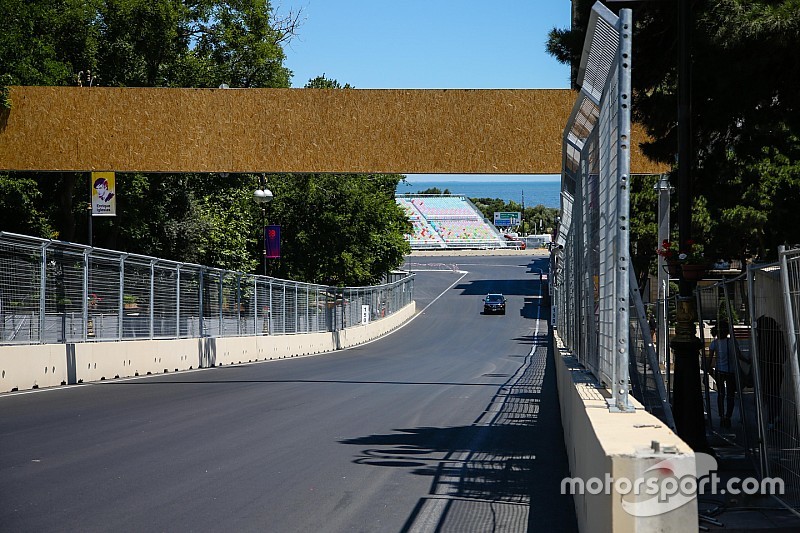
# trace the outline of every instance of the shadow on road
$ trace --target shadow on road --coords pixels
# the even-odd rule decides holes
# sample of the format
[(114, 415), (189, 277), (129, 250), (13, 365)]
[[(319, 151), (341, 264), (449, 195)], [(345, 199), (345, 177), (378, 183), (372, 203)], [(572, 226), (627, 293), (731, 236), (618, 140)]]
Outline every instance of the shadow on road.
[(529, 279), (517, 279), (513, 280), (505, 279), (477, 279), (456, 285), (453, 289), (462, 291), (461, 295), (479, 295), (484, 296), (490, 293), (501, 293), (507, 296), (518, 295), (534, 297), (538, 292), (539, 279)]
[(345, 444), (365, 447), (355, 456), (354, 463), (378, 467), (407, 468), (412, 474), (431, 477), (430, 493), (420, 500), (407, 520), (403, 531), (413, 531), (420, 527), (430, 531), (482, 532), (489, 531), (576, 531), (577, 527), (572, 498), (560, 492), (561, 480), (569, 474), (559, 410), (552, 350), (546, 333), (535, 338), (530, 354), (522, 361), (517, 372), (500, 387), (486, 408), (471, 425), (459, 427), (424, 427), (397, 429), (395, 433), (365, 436), (341, 441)]
[(534, 258), (526, 265), (524, 265), (528, 267), (528, 273), (541, 274), (547, 274), (549, 270), (549, 256), (544, 257)]

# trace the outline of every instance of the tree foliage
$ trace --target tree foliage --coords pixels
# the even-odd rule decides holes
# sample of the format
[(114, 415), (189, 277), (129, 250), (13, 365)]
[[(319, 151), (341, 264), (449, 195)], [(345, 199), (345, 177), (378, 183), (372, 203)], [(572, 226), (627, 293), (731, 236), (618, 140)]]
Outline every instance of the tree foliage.
[(521, 212), (525, 225), (526, 233), (551, 232), (555, 225), (555, 220), (559, 213), (559, 209), (555, 208), (548, 208), (541, 204), (531, 207), (527, 207), (523, 210), (522, 205), (514, 201), (507, 202), (500, 198), (490, 198), (486, 197), (482, 198), (469, 198), (481, 212), (486, 219), (493, 221), (495, 212)]
[(402, 263), (404, 255), (411, 251), (402, 234), (411, 233), (411, 225), (404, 212), (394, 200), (395, 190), (402, 176), (382, 174), (361, 175), (355, 174), (289, 174), (270, 177), (270, 186), (276, 198), (269, 206), (269, 220), (278, 220), (282, 226), (282, 258), (271, 265), (271, 274), (281, 277), (335, 285), (353, 286), (379, 282), (384, 274)]
[(413, 194), (421, 194), (440, 195), (442, 194), (447, 195), (451, 194), (450, 190), (446, 187), (443, 191), (437, 187), (431, 187), (424, 190), (418, 191)]
[[(292, 72), (286, 67), (283, 46), (296, 34), (300, 12), (276, 13), (269, 0), (0, 0), (0, 81), (5, 85), (67, 85), (131, 87), (289, 87)], [(259, 182), (258, 175), (117, 173), (117, 216), (94, 218), (93, 245), (230, 269), (260, 272), (262, 212), (251, 197)], [(285, 175), (269, 178), (277, 199), (269, 207), (270, 221), (284, 225), (284, 257), (270, 266), (272, 274), (299, 280), (351, 284), (378, 282), (384, 273), (400, 264), (409, 247), (401, 235), (408, 229), (392, 196), (400, 176)], [(0, 229), (78, 242), (88, 242), (90, 178), (86, 172), (30, 173), (13, 172), (0, 175)], [(308, 82), (308, 88), (349, 89), (324, 75)]]
[[(692, 3), (692, 94), (693, 192), (693, 235), (704, 242), (710, 254), (731, 258), (757, 256), (763, 259), (775, 257), (777, 244), (800, 242), (800, 212), (794, 207), (800, 198), (800, 174), (797, 162), (800, 155), (800, 55), (796, 54), (800, 38), (800, 0), (714, 0)], [(653, 140), (642, 145), (645, 154), (667, 164), (675, 162), (677, 113), (676, 89), (677, 69), (677, 15), (675, 2), (638, 2), (634, 5), (633, 66), (633, 118), (644, 125)], [(576, 61), (580, 54), (592, 1), (575, 1), (578, 23), (571, 29), (552, 29), (547, 50), (561, 62)], [(647, 218), (645, 211), (656, 208), (632, 197), (634, 217)], [(609, 9), (619, 9), (620, 3), (609, 3)]]
[(317, 89), (349, 89), (354, 88), (347, 82), (343, 87), (337, 80), (333, 79), (327, 78), (324, 72), (322, 75), (312, 79), (304, 86), (304, 88)]

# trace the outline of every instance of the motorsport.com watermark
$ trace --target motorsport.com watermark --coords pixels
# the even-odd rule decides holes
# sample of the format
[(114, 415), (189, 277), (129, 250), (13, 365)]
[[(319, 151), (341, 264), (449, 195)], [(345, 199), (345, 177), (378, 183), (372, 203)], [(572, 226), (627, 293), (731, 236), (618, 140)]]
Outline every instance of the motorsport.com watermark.
[(656, 516), (676, 509), (692, 501), (699, 495), (709, 494), (718, 495), (729, 494), (733, 495), (746, 494), (782, 495), (785, 491), (784, 479), (767, 477), (761, 480), (751, 477), (744, 478), (732, 477), (723, 481), (717, 474), (717, 460), (708, 454), (696, 453), (694, 462), (696, 468), (692, 468), (692, 461), (690, 457), (682, 456), (663, 460), (649, 468), (640, 476), (634, 479), (623, 477), (614, 478), (607, 472), (604, 478), (594, 477), (586, 479), (566, 477), (561, 481), (561, 494), (580, 495), (618, 494), (622, 496), (622, 507), (628, 513), (636, 517)]

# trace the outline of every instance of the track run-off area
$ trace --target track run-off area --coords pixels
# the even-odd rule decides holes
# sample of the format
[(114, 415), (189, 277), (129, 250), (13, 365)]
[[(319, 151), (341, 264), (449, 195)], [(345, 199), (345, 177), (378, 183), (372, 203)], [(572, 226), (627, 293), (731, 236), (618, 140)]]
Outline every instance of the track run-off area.
[[(560, 495), (561, 479), (569, 475), (558, 404), (546, 292), (539, 273), (547, 271), (547, 255), (409, 257), (408, 268), (416, 272), (414, 291), (418, 315), (390, 335), (358, 347), (327, 354), (0, 395), (0, 528), (4, 531), (353, 531), (376, 532), (425, 531), (571, 531), (577, 529), (571, 495)], [(502, 293), (508, 298), (506, 315), (483, 315), (482, 298), (489, 293)]]

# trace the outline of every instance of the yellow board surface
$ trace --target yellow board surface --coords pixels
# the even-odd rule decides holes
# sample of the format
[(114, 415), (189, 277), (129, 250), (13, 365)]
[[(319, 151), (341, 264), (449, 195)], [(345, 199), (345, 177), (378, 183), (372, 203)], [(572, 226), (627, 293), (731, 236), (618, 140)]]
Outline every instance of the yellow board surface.
[[(562, 133), (577, 94), (570, 90), (427, 90), (217, 89), (42, 87), (10, 87), (11, 109), (0, 113), (0, 170), (155, 172), (280, 172), (530, 174), (558, 174), (561, 170)], [(633, 127), (631, 173), (660, 173), (666, 168), (644, 158), (637, 146), (644, 138), (640, 128)]]

